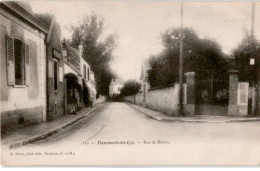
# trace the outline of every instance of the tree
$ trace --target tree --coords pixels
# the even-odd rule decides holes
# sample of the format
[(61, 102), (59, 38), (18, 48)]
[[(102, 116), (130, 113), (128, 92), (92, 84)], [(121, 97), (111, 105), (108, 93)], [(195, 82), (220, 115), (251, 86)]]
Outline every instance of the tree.
[(64, 74), (66, 75), (64, 76), (67, 82), (67, 88), (70, 89), (74, 89), (74, 88), (78, 90), (79, 91), (81, 91), (81, 86), (78, 82), (78, 78), (75, 74), (71, 73), (66, 73), (68, 74)]
[(116, 42), (117, 34), (111, 34), (104, 38), (103, 34), (104, 28), (104, 22), (103, 18), (93, 13), (89, 16), (86, 16), (82, 21), (77, 27), (71, 27), (73, 32), (72, 37), (70, 43), (74, 48), (79, 49), (79, 46), (82, 45), (84, 59), (88, 62), (95, 75), (95, 79), (97, 83), (97, 95), (101, 94), (102, 95), (109, 95), (109, 86), (111, 79), (116, 77), (114, 73), (111, 71), (110, 64), (111, 60), (113, 60), (113, 52), (116, 46)]
[(126, 82), (125, 83), (122, 89), (121, 88), (121, 93), (119, 93), (123, 96), (127, 96), (134, 95), (138, 93), (141, 87), (141, 84), (134, 80), (129, 80)]
[(67, 82), (67, 91), (68, 103), (76, 103), (77, 101), (76, 94), (75, 96), (75, 91), (76, 89), (81, 96), (82, 93), (82, 88), (80, 84), (78, 82), (78, 78), (75, 74), (71, 73), (66, 73), (68, 74), (64, 74), (66, 75), (64, 76)]
[[(204, 39), (200, 39), (193, 29), (189, 28), (184, 28), (184, 36), (183, 40), (184, 44), (184, 58), (183, 67), (184, 73), (187, 72), (192, 71), (196, 72), (196, 80), (208, 79), (213, 74), (215, 78), (220, 77), (227, 79), (229, 66), (223, 54), (219, 44), (212, 40)], [(161, 37), (164, 48), (162, 52), (156, 56), (154, 55), (149, 58), (149, 63), (151, 68), (148, 72), (148, 79), (152, 87), (162, 86), (166, 86), (174, 83), (178, 81), (179, 65), (179, 56), (180, 28), (173, 28), (163, 33)], [(222, 73), (218, 74), (220, 70)]]
[[(256, 83), (258, 75), (259, 62), (260, 56), (260, 44), (258, 41), (248, 34), (246, 32), (245, 36), (242, 41), (238, 46), (237, 48), (233, 50), (233, 54), (235, 62), (235, 69), (237, 69), (239, 73), (239, 80), (242, 81), (246, 81), (251, 83), (254, 82)], [(250, 58), (254, 58), (255, 60), (255, 65), (251, 66), (250, 63)]]

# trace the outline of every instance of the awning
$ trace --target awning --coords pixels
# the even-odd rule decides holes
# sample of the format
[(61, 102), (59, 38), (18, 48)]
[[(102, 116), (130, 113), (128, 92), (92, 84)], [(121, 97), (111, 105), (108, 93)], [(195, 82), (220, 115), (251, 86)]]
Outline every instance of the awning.
[(94, 92), (95, 95), (97, 93), (95, 88), (88, 82), (85, 82), (88, 88), (93, 92)]

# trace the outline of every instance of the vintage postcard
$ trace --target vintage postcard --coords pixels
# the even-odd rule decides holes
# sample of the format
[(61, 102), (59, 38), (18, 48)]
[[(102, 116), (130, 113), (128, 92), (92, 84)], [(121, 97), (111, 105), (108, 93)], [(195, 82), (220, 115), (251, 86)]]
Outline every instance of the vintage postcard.
[(1, 115), (1, 165), (9, 165), (117, 166), (140, 166), (239, 165), (260, 166), (260, 13), (260, 2), (233, 2), (145, 1), (79, 1), (75, 0), (67, 1), (0, 1), (0, 55), (1, 99), (0, 103)]

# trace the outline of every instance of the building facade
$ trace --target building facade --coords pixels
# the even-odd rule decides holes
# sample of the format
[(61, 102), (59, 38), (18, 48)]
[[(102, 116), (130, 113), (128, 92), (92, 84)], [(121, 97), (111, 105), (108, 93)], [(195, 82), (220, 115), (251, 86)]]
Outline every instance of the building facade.
[(47, 26), (33, 14), (32, 10), (28, 2), (1, 2), (0, 7), (0, 21), (1, 37), (0, 48), (1, 56), (1, 120), (2, 132), (6, 131), (10, 128), (15, 128), (21, 126), (28, 125), (44, 121), (47, 119), (46, 112), (46, 107), (47, 103), (46, 96), (46, 46), (45, 41), (48, 30)]
[(39, 19), (45, 23), (48, 28), (48, 32), (46, 40), (47, 47), (46, 52), (46, 56), (47, 62), (46, 60), (47, 70), (46, 74), (47, 94), (47, 120), (52, 120), (65, 114), (65, 100), (64, 77), (64, 62), (62, 54), (61, 39), (61, 33), (59, 25), (56, 20), (55, 16), (48, 14), (35, 14)]
[(121, 92), (121, 90), (124, 85), (121, 80), (117, 79), (112, 79), (110, 84), (109, 87), (109, 96), (111, 97), (117, 95), (119, 95)]
[(82, 56), (82, 49), (80, 49), (80, 60), (82, 80), (83, 90), (83, 102), (85, 106), (91, 106), (95, 103), (96, 99), (96, 84), (95, 80), (94, 73), (91, 69), (89, 65), (86, 61)]
[[(75, 108), (80, 108), (88, 106), (92, 106), (93, 102), (94, 104), (96, 100), (96, 84), (94, 76), (94, 73), (92, 72), (90, 67), (88, 63), (83, 59), (82, 54), (82, 50), (77, 50), (73, 48), (69, 45), (65, 43), (62, 47), (62, 51), (64, 58), (65, 63), (64, 67), (64, 71), (65, 75), (68, 74), (72, 74), (76, 76), (77, 76), (78, 84), (80, 85), (81, 89), (80, 91), (76, 90), (67, 90), (67, 99), (71, 99), (70, 98), (71, 96), (75, 96), (77, 100), (77, 104), (76, 102), (77, 107)], [(71, 107), (68, 108), (69, 113), (71, 113)], [(71, 106), (70, 102), (68, 101), (68, 105)]]

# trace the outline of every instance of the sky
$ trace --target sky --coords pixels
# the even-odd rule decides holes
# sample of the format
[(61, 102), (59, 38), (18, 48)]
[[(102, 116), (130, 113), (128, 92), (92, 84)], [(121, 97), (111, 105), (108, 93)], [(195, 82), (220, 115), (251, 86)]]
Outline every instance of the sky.
[[(130, 79), (139, 79), (143, 61), (151, 55), (159, 53), (163, 49), (160, 35), (168, 29), (180, 26), (180, 2), (168, 1), (89, 1), (31, 1), (30, 3), (35, 13), (51, 13), (55, 15), (61, 27), (62, 33), (62, 37), (70, 38), (71, 33), (68, 29), (70, 25), (76, 26), (85, 15), (89, 15), (93, 12), (105, 18), (105, 28), (104, 35), (115, 33), (119, 34), (118, 41), (118, 46), (114, 53), (115, 58), (110, 67), (116, 72), (119, 77), (125, 80)], [(184, 2), (184, 14), (183, 21), (184, 27), (192, 27), (201, 38), (208, 38), (217, 41), (221, 46), (224, 53), (230, 54), (235, 47), (241, 42), (246, 30), (250, 31), (251, 23), (251, 2)], [(260, 2), (256, 2), (255, 9), (255, 36), (260, 41)]]

